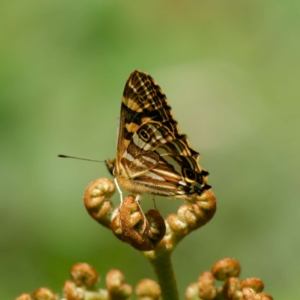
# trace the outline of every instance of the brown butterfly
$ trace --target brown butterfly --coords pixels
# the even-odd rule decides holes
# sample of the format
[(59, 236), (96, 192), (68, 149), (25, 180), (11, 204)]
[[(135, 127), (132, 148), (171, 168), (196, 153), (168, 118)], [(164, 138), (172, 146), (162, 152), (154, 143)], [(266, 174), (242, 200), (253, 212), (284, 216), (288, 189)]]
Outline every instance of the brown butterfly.
[(145, 73), (137, 70), (131, 73), (125, 85), (122, 100), (116, 159), (105, 161), (110, 172), (114, 177), (122, 200), (122, 193), (119, 187), (118, 183), (126, 190), (139, 195), (144, 193), (177, 198), (187, 199), (195, 195), (200, 195), (211, 186), (206, 183), (208, 174), (198, 163), (199, 153), (190, 147), (186, 135), (182, 134), (172, 114), (170, 106), (165, 95), (152, 77)]

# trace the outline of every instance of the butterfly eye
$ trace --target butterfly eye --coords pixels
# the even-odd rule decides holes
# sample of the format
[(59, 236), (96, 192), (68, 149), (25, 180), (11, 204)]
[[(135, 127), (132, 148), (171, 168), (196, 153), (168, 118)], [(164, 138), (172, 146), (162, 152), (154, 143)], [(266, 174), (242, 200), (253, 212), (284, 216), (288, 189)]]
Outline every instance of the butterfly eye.
[(139, 132), (139, 136), (143, 141), (148, 142), (150, 138), (150, 137), (149, 133), (145, 130), (143, 129)]
[(197, 178), (197, 174), (192, 170), (188, 168), (183, 168), (183, 174), (185, 178), (186, 181), (190, 183), (191, 183), (195, 182)]

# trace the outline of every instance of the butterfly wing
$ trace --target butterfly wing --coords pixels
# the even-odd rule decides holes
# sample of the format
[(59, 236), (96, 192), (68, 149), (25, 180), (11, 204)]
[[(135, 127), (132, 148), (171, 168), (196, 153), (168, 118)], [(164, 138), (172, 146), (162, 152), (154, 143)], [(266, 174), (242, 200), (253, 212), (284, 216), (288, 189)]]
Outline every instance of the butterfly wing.
[[(195, 193), (201, 194), (203, 190), (210, 188), (206, 183), (206, 176), (209, 174), (199, 166), (198, 162), (199, 154), (189, 147), (186, 136), (182, 135), (181, 139), (175, 138), (168, 128), (161, 123), (150, 121), (140, 126), (133, 136), (129, 144), (127, 151), (130, 153), (136, 152), (136, 160), (128, 161), (124, 160), (124, 165), (128, 164), (129, 176), (134, 179), (135, 186), (142, 185), (147, 189), (147, 193), (157, 194), (180, 198), (188, 197)], [(151, 160), (155, 154), (156, 161), (147, 170), (145, 167), (144, 172), (135, 173), (135, 165), (148, 160), (151, 154)]]
[(123, 187), (130, 191), (138, 193), (149, 193), (182, 198), (195, 192), (200, 193), (205, 189), (209, 188), (204, 177), (208, 175), (207, 171), (202, 170), (198, 163), (199, 153), (192, 149), (189, 144), (185, 135), (181, 133), (177, 124), (172, 114), (171, 109), (165, 95), (155, 81), (148, 74), (138, 71), (134, 71), (129, 77), (125, 86), (122, 101), (118, 142), (118, 150), (115, 167), (115, 175)]
[(182, 135), (179, 131), (177, 124), (172, 115), (170, 106), (164, 94), (154, 80), (148, 74), (136, 70), (131, 73), (125, 85), (122, 100), (120, 118), (120, 122), (118, 142), (118, 155), (117, 160), (120, 160), (129, 144), (134, 134), (142, 124), (151, 121), (156, 121), (165, 124), (179, 139)]

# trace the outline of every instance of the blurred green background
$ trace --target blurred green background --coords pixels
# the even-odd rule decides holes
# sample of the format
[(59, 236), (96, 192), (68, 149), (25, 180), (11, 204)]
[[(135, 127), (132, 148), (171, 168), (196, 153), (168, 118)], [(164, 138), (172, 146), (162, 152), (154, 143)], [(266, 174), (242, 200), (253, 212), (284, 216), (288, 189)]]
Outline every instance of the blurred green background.
[[(83, 205), (82, 196), (87, 184), (98, 177), (111, 177), (103, 164), (58, 159), (56, 155), (60, 153), (103, 160), (116, 154), (116, 119), (119, 115), (122, 91), (126, 80), (131, 71), (138, 69), (150, 73), (166, 93), (182, 131), (188, 134), (192, 146), (201, 152), (201, 165), (210, 171), (209, 181), (217, 198), (218, 210), (213, 220), (203, 228), (193, 233), (180, 244), (173, 255), (174, 266), (182, 298), (186, 287), (217, 260), (226, 257), (235, 257), (242, 263), (242, 277), (260, 277), (266, 284), (265, 290), (277, 299), (300, 299), (299, 183), (300, 179), (299, 102), (300, 38), (300, 1), (110, 1), (56, 1), (1, 1), (0, 8), (0, 129), (1, 134), (0, 207), (0, 299), (12, 299), (23, 292), (31, 292), (44, 285), (59, 293), (73, 263), (88, 262), (98, 270), (103, 279), (110, 268), (118, 268), (124, 273), (127, 282), (134, 285), (142, 278), (154, 276), (150, 265), (139, 252), (116, 239), (110, 231), (98, 225), (87, 213)], [(156, 203), (165, 216), (176, 209), (182, 201), (158, 198)], [(145, 196), (141, 205), (146, 208), (152, 207), (151, 197)], [(116, 195), (114, 199), (116, 205), (120, 198)]]

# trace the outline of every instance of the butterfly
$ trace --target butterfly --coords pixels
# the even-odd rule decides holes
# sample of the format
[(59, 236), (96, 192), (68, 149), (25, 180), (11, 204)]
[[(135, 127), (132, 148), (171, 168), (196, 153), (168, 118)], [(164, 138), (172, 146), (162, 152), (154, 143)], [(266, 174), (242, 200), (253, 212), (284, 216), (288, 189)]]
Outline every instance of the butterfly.
[(146, 73), (136, 70), (130, 74), (125, 86), (122, 99), (117, 147), (117, 154), (115, 160), (107, 159), (105, 162), (111, 174), (113, 175), (122, 200), (122, 193), (118, 184), (128, 191), (137, 195), (146, 194), (161, 195), (166, 197), (187, 199), (195, 195), (200, 195), (206, 190), (212, 188), (207, 183), (208, 172), (199, 165), (199, 154), (189, 144), (186, 135), (180, 132), (177, 122), (172, 114), (171, 108), (165, 95), (153, 78)]

